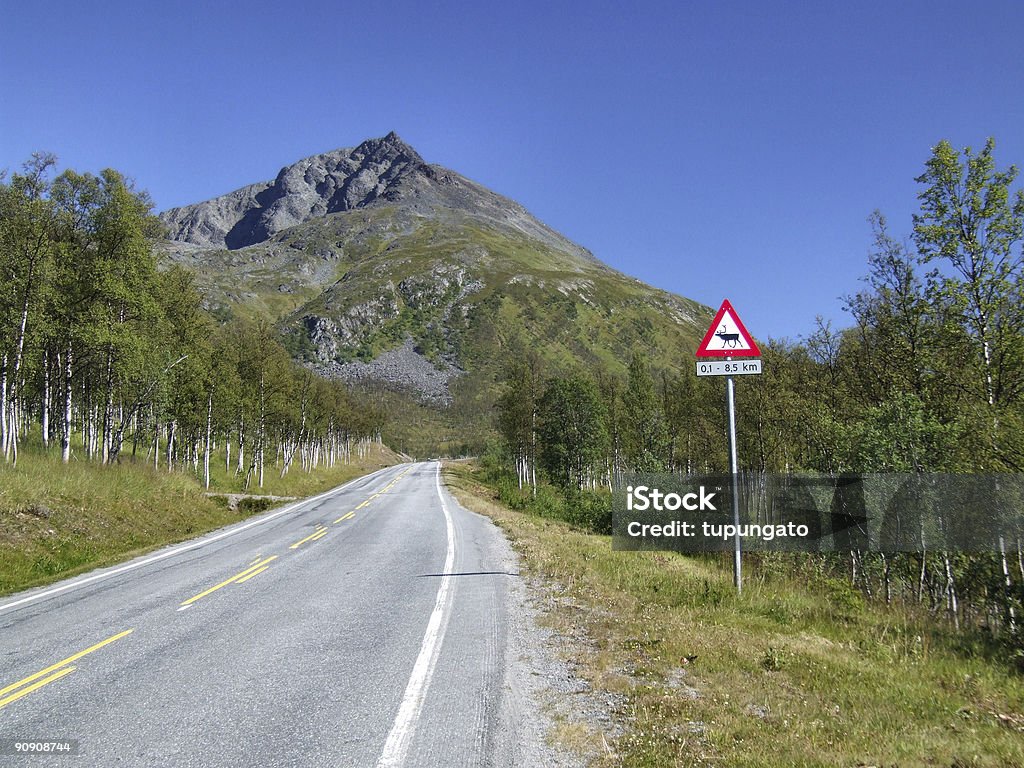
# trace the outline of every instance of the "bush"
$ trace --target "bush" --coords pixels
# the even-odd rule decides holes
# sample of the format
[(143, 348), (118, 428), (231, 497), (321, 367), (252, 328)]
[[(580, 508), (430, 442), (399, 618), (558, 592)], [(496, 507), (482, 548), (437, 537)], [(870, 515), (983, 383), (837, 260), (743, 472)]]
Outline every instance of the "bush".
[(531, 500), (529, 492), (519, 489), (518, 484), (513, 478), (506, 476), (502, 476), (497, 481), (497, 491), (498, 499), (505, 505), (512, 509), (520, 511), (524, 510), (528, 508)]
[(610, 535), (612, 531), (612, 511), (611, 494), (603, 491), (565, 491), (566, 521), (577, 527), (596, 534)]
[(531, 497), (531, 503), (528, 510), (542, 517), (558, 520), (565, 522), (571, 522), (569, 518), (565, 499), (556, 487), (546, 485), (542, 485), (537, 488), (536, 496)]
[(844, 613), (850, 614), (860, 612), (864, 607), (864, 597), (848, 580), (836, 578), (825, 578), (823, 585), (828, 601), (832, 607)]

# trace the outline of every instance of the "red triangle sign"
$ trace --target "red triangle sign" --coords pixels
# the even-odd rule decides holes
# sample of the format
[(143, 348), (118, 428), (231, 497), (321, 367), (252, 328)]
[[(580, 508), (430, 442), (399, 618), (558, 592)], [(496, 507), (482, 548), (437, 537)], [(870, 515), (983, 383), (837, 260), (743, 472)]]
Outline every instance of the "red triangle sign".
[(726, 298), (723, 302), (696, 352), (696, 357), (759, 357), (761, 353), (757, 345), (746, 329), (730, 302)]

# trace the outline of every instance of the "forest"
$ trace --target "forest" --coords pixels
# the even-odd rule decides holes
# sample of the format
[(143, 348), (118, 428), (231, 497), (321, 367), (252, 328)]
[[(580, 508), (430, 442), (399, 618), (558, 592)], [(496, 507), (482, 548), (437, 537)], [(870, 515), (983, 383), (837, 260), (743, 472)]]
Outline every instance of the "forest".
[(235, 320), (220, 324), (204, 309), (190, 272), (178, 267), (158, 271), (154, 243), (163, 233), (149, 197), (116, 171), (106, 169), (99, 176), (67, 170), (56, 176), (53, 155), (34, 154), (20, 172), (0, 177), (0, 448), (5, 464), (16, 465), (20, 448), (31, 438), (67, 463), (73, 459), (112, 464), (127, 454), (163, 470), (189, 469), (209, 488), (211, 457), (216, 450), (228, 469), (244, 479), (244, 487), (263, 487), (266, 468), (273, 463), (283, 475), (296, 465), (309, 469), (345, 461), (362, 440), (379, 440), (384, 411), (355, 399), (340, 383), (326, 381), (294, 363), (270, 323)]
[[(737, 382), (740, 469), (748, 473), (843, 472), (960, 473), (1019, 473), (1024, 465), (1024, 253), (1024, 190), (1014, 189), (1018, 168), (998, 168), (991, 138), (980, 151), (955, 149), (945, 140), (935, 146), (917, 182), (919, 206), (906, 239), (893, 233), (881, 212), (870, 216), (871, 246), (863, 283), (844, 298), (851, 326), (839, 329), (819, 318), (814, 332), (798, 342), (770, 339), (761, 344), (764, 375), (740, 377)], [(701, 474), (728, 471), (723, 380), (669, 372), (636, 352), (624, 381), (599, 371), (551, 372), (540, 357), (524, 348), (506, 371), (497, 420), (504, 444), (504, 499), (519, 505), (553, 509), (596, 531), (609, 532), (608, 493), (627, 472)], [(843, 576), (865, 596), (889, 603), (921, 606), (955, 626), (979, 630), (1021, 648), (1018, 627), (1024, 595), (1024, 562), (1019, 535), (992, 553), (917, 552), (913, 553), (860, 552), (814, 556), (814, 567)]]

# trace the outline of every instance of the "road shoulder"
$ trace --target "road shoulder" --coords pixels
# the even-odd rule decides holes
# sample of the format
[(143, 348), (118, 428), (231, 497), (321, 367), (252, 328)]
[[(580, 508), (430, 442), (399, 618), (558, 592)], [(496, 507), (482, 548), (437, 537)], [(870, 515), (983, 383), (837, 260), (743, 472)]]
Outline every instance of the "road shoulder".
[(565, 625), (566, 611), (571, 609), (559, 586), (532, 573), (516, 543), (500, 525), (500, 509), (476, 490), (446, 471), (444, 478), (448, 490), (464, 508), (496, 523), (507, 552), (508, 567), (521, 575), (509, 582), (508, 629), (503, 695), (499, 712), (498, 742), (494, 752), (497, 766), (546, 766), (570, 768), (609, 764), (611, 740), (615, 729), (608, 709), (618, 702), (608, 702), (592, 690), (590, 683), (578, 675), (580, 652), (594, 647), (582, 624)]

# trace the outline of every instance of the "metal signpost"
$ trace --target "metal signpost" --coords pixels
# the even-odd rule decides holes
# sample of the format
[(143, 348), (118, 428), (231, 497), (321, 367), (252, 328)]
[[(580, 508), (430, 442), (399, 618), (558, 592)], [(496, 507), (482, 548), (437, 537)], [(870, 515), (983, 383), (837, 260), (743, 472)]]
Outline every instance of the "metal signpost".
[(733, 361), (734, 356), (759, 358), (761, 353), (729, 301), (724, 300), (696, 352), (697, 358), (725, 358), (724, 362), (716, 361), (698, 360), (696, 370), (698, 376), (726, 376), (728, 425), (733, 522), (737, 530), (734, 543), (734, 584), (738, 592), (742, 589), (741, 541), (738, 532), (740, 524), (738, 486), (738, 465), (735, 408), (735, 375), (755, 375), (761, 373), (761, 359)]

